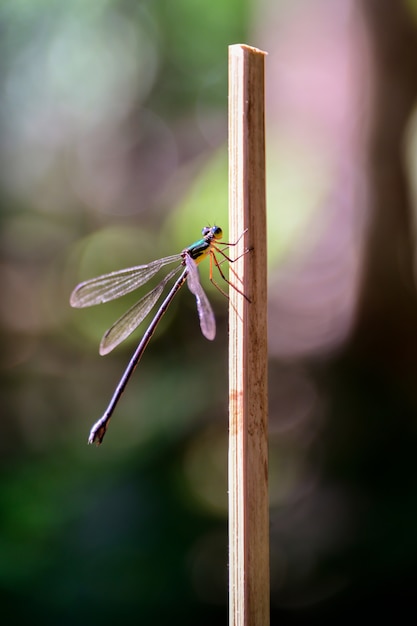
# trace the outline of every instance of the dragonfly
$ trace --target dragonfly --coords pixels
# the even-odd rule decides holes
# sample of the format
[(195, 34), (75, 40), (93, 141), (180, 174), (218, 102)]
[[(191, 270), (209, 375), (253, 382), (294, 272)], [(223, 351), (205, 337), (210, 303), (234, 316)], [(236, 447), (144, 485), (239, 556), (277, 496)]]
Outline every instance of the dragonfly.
[[(83, 282), (77, 285), (70, 296), (71, 307), (83, 308), (108, 302), (127, 294), (143, 286), (165, 266), (177, 263), (157, 285), (130, 308), (104, 333), (100, 344), (99, 353), (104, 356), (109, 353), (133, 332), (156, 305), (169, 281), (179, 274), (179, 276), (172, 286), (143, 335), (124, 372), (102, 417), (92, 426), (87, 443), (100, 445), (107, 430), (110, 419), (130, 379), (157, 327), (179, 290), (186, 282), (191, 293), (195, 296), (201, 331), (204, 337), (209, 340), (214, 340), (216, 332), (215, 316), (209, 301), (200, 283), (198, 267), (199, 263), (208, 257), (210, 261), (210, 280), (219, 291), (228, 298), (227, 293), (213, 280), (213, 267), (217, 268), (222, 279), (249, 301), (246, 295), (227, 279), (221, 267), (224, 261), (235, 262), (224, 251), (231, 246), (236, 246), (246, 232), (245, 230), (235, 243), (219, 242), (223, 237), (223, 230), (218, 226), (207, 226), (202, 229), (202, 238), (193, 243), (179, 253), (156, 260), (149, 263), (112, 272)], [(223, 257), (219, 260), (215, 253)], [(243, 254), (250, 250), (246, 249)]]

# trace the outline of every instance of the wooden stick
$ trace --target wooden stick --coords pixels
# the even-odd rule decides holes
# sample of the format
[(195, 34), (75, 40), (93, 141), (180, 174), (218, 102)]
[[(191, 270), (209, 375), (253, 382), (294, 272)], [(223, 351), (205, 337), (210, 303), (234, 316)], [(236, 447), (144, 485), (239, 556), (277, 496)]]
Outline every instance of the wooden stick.
[(254, 249), (232, 265), (231, 281), (248, 296), (251, 302), (247, 302), (236, 290), (230, 288), (229, 339), (229, 620), (230, 626), (268, 626), (270, 620), (269, 597), (269, 517), (268, 494), (267, 376), (266, 204), (265, 193), (264, 76), (264, 52), (245, 45), (229, 46), (229, 241), (236, 241), (246, 228), (245, 245)]

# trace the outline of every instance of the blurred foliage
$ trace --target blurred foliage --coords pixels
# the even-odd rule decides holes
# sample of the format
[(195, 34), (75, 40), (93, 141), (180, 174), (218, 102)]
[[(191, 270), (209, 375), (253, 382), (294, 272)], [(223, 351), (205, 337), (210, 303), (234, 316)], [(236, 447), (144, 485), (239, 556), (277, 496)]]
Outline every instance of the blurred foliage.
[[(262, 2), (175, 0), (102, 0), (98, 1), (4, 0), (0, 3), (0, 312), (2, 413), (0, 443), (0, 596), (4, 620), (11, 623), (74, 624), (94, 623), (212, 624), (227, 620), (227, 304), (200, 271), (216, 313), (219, 334), (212, 344), (201, 338), (193, 296), (184, 288), (160, 326), (118, 408), (102, 449), (86, 446), (88, 430), (104, 408), (130, 356), (140, 331), (105, 359), (98, 356), (99, 336), (136, 298), (135, 294), (92, 310), (72, 311), (67, 300), (77, 281), (177, 252), (199, 237), (202, 226), (217, 223), (227, 232), (227, 45), (244, 41), (267, 50), (268, 250), (270, 265), (270, 451), (272, 624), (325, 623), (370, 612), (375, 620), (386, 609), (380, 597), (388, 589), (398, 602), (416, 566), (417, 554), (413, 528), (416, 522), (415, 399), (399, 379), (349, 351), (349, 337), (358, 300), (362, 234), (367, 218), (364, 202), (356, 202), (350, 172), (362, 176), (363, 163), (350, 148), (355, 125), (362, 114), (363, 94), (343, 118), (345, 99), (354, 91), (342, 52), (361, 49), (361, 23), (350, 13), (350, 28), (332, 1)], [(408, 164), (413, 178), (415, 129), (410, 128)], [(368, 82), (367, 67), (358, 53), (356, 75)], [(340, 33), (350, 33), (348, 45)], [(352, 3), (342, 0), (347, 13)]]

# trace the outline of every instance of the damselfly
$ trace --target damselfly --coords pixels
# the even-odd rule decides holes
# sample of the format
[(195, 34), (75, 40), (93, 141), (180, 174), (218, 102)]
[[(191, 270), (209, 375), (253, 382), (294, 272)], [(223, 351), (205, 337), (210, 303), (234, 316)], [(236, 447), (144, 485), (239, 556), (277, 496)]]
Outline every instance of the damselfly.
[[(131, 376), (142, 356), (157, 326), (176, 294), (186, 281), (190, 290), (195, 296), (202, 334), (209, 340), (214, 340), (216, 332), (215, 316), (207, 297), (200, 283), (197, 265), (208, 256), (210, 260), (210, 280), (223, 294), (228, 296), (213, 279), (213, 265), (217, 267), (222, 279), (239, 291), (237, 287), (229, 283), (220, 266), (223, 260), (231, 262), (235, 260), (226, 255), (225, 251), (228, 247), (237, 245), (243, 235), (234, 243), (221, 242), (221, 247), (216, 243), (223, 238), (222, 228), (215, 226), (202, 228), (203, 237), (186, 248), (180, 253), (153, 261), (150, 263), (113, 272), (80, 283), (71, 294), (70, 301), (71, 306), (79, 308), (105, 303), (129, 293), (145, 284), (164, 266), (176, 262), (177, 266), (170, 271), (150, 292), (145, 295), (112, 325), (105, 333), (101, 341), (99, 351), (102, 356), (111, 351), (134, 331), (156, 304), (168, 282), (176, 275), (180, 274), (146, 330), (118, 384), (108, 406), (103, 415), (92, 427), (89, 437), (89, 443), (101, 444), (114, 410)], [(216, 253), (223, 257), (222, 261), (218, 260)]]

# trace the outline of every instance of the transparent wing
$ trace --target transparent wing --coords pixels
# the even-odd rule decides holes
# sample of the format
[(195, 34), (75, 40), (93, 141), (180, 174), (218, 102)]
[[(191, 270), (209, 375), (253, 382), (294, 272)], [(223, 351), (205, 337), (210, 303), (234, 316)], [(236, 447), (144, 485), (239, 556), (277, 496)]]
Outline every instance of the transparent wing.
[(196, 264), (190, 256), (186, 253), (185, 258), (185, 264), (188, 272), (187, 281), (190, 291), (195, 295), (197, 304), (197, 309), (199, 317), (202, 334), (209, 340), (215, 339), (216, 329), (215, 317), (212, 308), (204, 291), (200, 283), (198, 269)]
[(120, 297), (138, 288), (143, 285), (148, 281), (165, 265), (181, 260), (181, 253), (171, 256), (156, 260), (148, 264), (129, 268), (109, 273), (86, 281), (79, 284), (72, 293), (70, 299), (71, 306), (78, 308), (82, 308), (107, 302)]
[(101, 355), (107, 354), (128, 337), (139, 325), (152, 309), (161, 295), (167, 283), (182, 269), (181, 265), (170, 271), (165, 278), (152, 290), (148, 293), (135, 304), (114, 323), (105, 333), (101, 341), (99, 351)]

